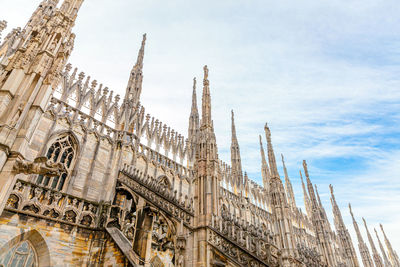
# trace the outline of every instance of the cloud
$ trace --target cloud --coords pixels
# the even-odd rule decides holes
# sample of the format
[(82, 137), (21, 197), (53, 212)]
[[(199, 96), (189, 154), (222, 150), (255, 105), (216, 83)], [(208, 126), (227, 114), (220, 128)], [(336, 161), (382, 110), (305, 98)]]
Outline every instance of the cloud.
[[(353, 231), (346, 204), (351, 202), (359, 224), (363, 215), (372, 228), (382, 221), (395, 249), (400, 249), (400, 233), (397, 226), (400, 221), (400, 168), (399, 119), (400, 101), (399, 20), (400, 7), (397, 1), (356, 0), (344, 1), (227, 1), (148, 1), (85, 1), (81, 10), (74, 30), (77, 34), (76, 44), (70, 62), (118, 93), (123, 94), (131, 67), (135, 61), (142, 33), (148, 32), (145, 59), (142, 101), (147, 111), (185, 135), (190, 110), (192, 79), (195, 75), (201, 87), (202, 65), (209, 64), (213, 115), (220, 157), (230, 163), (230, 110), (234, 108), (237, 132), (241, 150), (243, 167), (255, 181), (261, 182), (258, 139), (267, 120), (271, 128), (275, 152), (284, 154), (296, 193), (297, 203), (302, 203), (302, 194), (297, 173), (303, 159), (308, 159), (312, 180), (317, 184), (328, 213), (330, 209), (328, 184), (332, 183), (349, 229)], [(9, 20), (10, 28), (24, 24), (39, 1), (15, 0), (1, 5), (0, 18)]]

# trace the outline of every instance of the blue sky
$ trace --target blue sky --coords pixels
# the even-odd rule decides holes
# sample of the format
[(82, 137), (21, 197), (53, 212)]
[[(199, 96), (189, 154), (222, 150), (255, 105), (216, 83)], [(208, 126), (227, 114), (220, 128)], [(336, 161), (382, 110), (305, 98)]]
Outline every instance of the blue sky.
[[(307, 159), (312, 181), (317, 184), (327, 212), (331, 214), (328, 184), (334, 184), (336, 196), (349, 229), (353, 234), (353, 229), (347, 207), (348, 202), (352, 202), (353, 210), (364, 234), (361, 217), (365, 216), (371, 232), (382, 221), (394, 248), (400, 250), (400, 114), (400, 28), (400, 6), (397, 0), (375, 1), (370, 0), (304, 1), (249, 1), (239, 0), (169, 1), (147, 0), (126, 1), (86, 0), (79, 14), (75, 29), (77, 37), (70, 63), (113, 90), (123, 95), (131, 67), (135, 61), (143, 33), (147, 33), (142, 102), (148, 112), (186, 135), (191, 101), (192, 80), (195, 75), (201, 82), (203, 65), (209, 65), (215, 130), (221, 159), (229, 162), (230, 130), (230, 109), (234, 110), (238, 138), (242, 154), (243, 167), (252, 179), (260, 182), (260, 162), (258, 135), (264, 135), (263, 126), (267, 120), (271, 129), (276, 154), (284, 153), (298, 203), (302, 205), (302, 194), (298, 173), (303, 159)], [(40, 0), (1, 0), (0, 18), (9, 21), (9, 28), (23, 26)]]

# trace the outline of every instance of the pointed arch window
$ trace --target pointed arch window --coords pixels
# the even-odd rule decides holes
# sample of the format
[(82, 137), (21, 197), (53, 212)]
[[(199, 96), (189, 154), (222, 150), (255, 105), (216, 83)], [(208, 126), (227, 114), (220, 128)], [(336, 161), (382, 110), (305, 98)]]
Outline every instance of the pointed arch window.
[(41, 175), (38, 176), (37, 180), (37, 184), (54, 189), (61, 191), (72, 172), (76, 156), (77, 144), (74, 138), (69, 134), (64, 134), (59, 136), (48, 149), (46, 156), (51, 162), (56, 163), (61, 163), (64, 167), (64, 172), (62, 172), (60, 176), (52, 177)]
[(5, 252), (5, 254), (1, 256), (0, 262), (0, 266), (11, 267), (34, 267), (38, 266), (37, 261), (37, 256), (34, 249), (28, 241), (24, 241), (19, 243)]

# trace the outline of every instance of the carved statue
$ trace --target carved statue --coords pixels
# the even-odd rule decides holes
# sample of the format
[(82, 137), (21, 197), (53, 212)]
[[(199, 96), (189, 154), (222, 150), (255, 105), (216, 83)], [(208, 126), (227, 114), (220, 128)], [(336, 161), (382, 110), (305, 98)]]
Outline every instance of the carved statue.
[(124, 227), (123, 232), (128, 239), (132, 240), (134, 236), (135, 222), (133, 219), (128, 219), (128, 220)]
[(184, 267), (184, 258), (183, 254), (180, 254), (178, 257), (176, 266), (179, 267)]
[(204, 80), (207, 80), (208, 78), (208, 68), (206, 64), (203, 69), (204, 69)]
[(62, 163), (54, 163), (50, 161), (45, 157), (38, 157), (32, 162), (17, 159), (14, 166), (14, 170), (17, 174), (21, 173), (28, 174), (37, 174), (52, 177), (59, 176), (65, 169)]
[(15, 51), (14, 46), (17, 39), (21, 31), (21, 28), (20, 27), (13, 29), (5, 38), (3, 43), (0, 47), (1, 48), (3, 48), (3, 46), (7, 45), (7, 49), (5, 53), (5, 57), (7, 57), (9, 56)]
[(16, 123), (17, 125), (18, 120), (20, 117), (23, 111), (24, 103), (22, 103), (24, 102), (20, 103), (16, 112), (12, 118), (10, 122), (10, 126), (15, 127)]

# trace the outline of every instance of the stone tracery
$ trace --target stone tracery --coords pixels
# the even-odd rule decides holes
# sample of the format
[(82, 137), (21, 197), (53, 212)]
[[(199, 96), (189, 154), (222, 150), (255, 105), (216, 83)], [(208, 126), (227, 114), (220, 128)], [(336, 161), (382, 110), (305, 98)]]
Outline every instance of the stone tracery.
[[(211, 112), (210, 84), (208, 67), (204, 66), (204, 72), (201, 122), (198, 114), (195, 79), (193, 89), (192, 109), (189, 124), (188, 139), (157, 119), (145, 113), (145, 109), (140, 103), (144, 49), (146, 38), (144, 34), (136, 63), (132, 69), (123, 101), (108, 88), (68, 65), (64, 66), (72, 50), (75, 38), (71, 30), (83, 0), (64, 1), (60, 9), (56, 8), (58, 1), (44, 0), (23, 30), (16, 29), (6, 37), (0, 48), (0, 88), (3, 95), (0, 99), (0, 146), (3, 158), (7, 158), (4, 169), (13, 171), (0, 173), (2, 181), (6, 181), (6, 189), (12, 192), (3, 200), (6, 212), (25, 218), (47, 221), (49, 225), (57, 225), (54, 229), (88, 234), (85, 238), (99, 232), (111, 236), (111, 243), (103, 237), (93, 240), (101, 247), (96, 251), (92, 251), (88, 265), (101, 262), (110, 243), (116, 244), (125, 261), (133, 265), (174, 266), (310, 266), (359, 266), (351, 240), (343, 221), (332, 192), (332, 202), (338, 236), (331, 228), (318, 194), (311, 183), (306, 164), (303, 164), (307, 182), (307, 190), (303, 187), (307, 214), (298, 209), (295, 203), (293, 190), (285, 167), (285, 186), (281, 181), (278, 171), (269, 128), (265, 125), (268, 153), (268, 163), (261, 143), (263, 186), (257, 184), (242, 172), (239, 145), (232, 116), (232, 167), (219, 159)], [(388, 245), (391, 261), (398, 262), (394, 252)], [(39, 145), (40, 141), (51, 139), (47, 148)], [(28, 179), (26, 174), (35, 174), (35, 184)], [(5, 115), (5, 107), (11, 107), (13, 111)], [(20, 99), (17, 95), (26, 95), (30, 99)], [(17, 151), (8, 151), (15, 146)], [(389, 244), (385, 234), (385, 243)], [(374, 259), (379, 260), (375, 252)]]
[(46, 154), (46, 158), (50, 161), (52, 165), (60, 166), (63, 171), (55, 175), (40, 174), (37, 179), (37, 183), (46, 187), (49, 187), (53, 189), (62, 190), (66, 181), (71, 173), (76, 155), (77, 147), (76, 142), (72, 136), (68, 134), (63, 134), (55, 140), (52, 144), (48, 149)]

